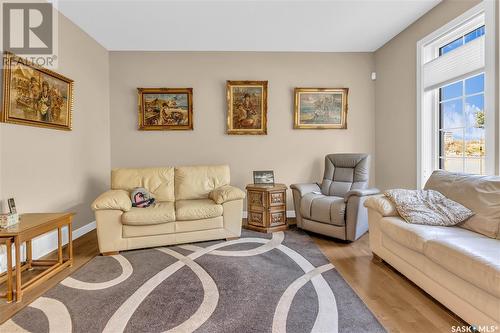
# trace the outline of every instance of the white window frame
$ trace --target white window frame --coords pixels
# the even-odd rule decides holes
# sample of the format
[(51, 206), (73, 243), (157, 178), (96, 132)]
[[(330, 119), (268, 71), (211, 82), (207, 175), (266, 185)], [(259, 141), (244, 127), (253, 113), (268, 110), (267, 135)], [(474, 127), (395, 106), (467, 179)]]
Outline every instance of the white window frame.
[[(484, 24), (485, 28), (485, 70), (484, 105), (486, 122), (485, 131), (485, 173), (494, 175), (500, 168), (496, 163), (496, 158), (498, 154), (496, 139), (495, 82), (496, 65), (495, 60), (495, 1), (483, 1), (447, 24), (417, 42), (417, 169), (417, 186), (421, 190), (432, 172), (439, 168), (439, 114), (438, 109), (439, 97), (436, 89), (429, 91), (424, 91), (423, 78), (423, 65), (439, 56), (439, 48), (455, 40), (470, 31)], [(479, 73), (469, 73), (473, 76)]]

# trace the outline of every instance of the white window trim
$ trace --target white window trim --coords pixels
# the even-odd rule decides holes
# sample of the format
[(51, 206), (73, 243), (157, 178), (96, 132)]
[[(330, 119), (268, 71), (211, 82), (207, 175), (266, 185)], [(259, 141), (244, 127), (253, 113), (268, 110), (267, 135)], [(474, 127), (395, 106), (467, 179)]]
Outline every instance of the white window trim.
[(439, 158), (437, 154), (439, 148), (438, 123), (438, 113), (430, 114), (424, 113), (423, 110), (436, 107), (439, 98), (436, 93), (424, 93), (423, 80), (423, 65), (427, 60), (435, 57), (439, 51), (439, 47), (428, 47), (432, 45), (444, 45), (454, 40), (477, 24), (477, 18), (483, 15), (486, 28), (485, 41), (485, 86), (484, 90), (485, 96), (484, 106), (487, 123), (485, 131), (485, 148), (486, 152), (485, 169), (487, 173), (495, 174), (500, 167), (496, 165), (496, 157), (499, 153), (497, 149), (499, 144), (496, 143), (495, 81), (496, 66), (495, 59), (495, 38), (496, 34), (495, 21), (495, 1), (484, 1), (417, 42), (417, 154), (417, 186), (421, 190), (432, 171), (439, 168)]

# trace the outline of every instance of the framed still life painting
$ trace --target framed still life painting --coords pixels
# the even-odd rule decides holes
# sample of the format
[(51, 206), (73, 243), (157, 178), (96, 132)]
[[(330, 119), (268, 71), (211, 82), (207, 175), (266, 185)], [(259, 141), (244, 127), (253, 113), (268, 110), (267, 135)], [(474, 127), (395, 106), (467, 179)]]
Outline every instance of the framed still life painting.
[(3, 106), (0, 119), (3, 122), (42, 127), (64, 130), (72, 130), (73, 85), (74, 81), (50, 70), (37, 66), (13, 54), (6, 52), (4, 56), (3, 83)]
[(138, 102), (139, 130), (193, 130), (193, 88), (138, 88)]
[(267, 89), (268, 81), (227, 81), (226, 88), (227, 110), (227, 134), (246, 135), (244, 134), (255, 135), (263, 135), (267, 134)]
[(348, 88), (295, 88), (294, 119), (294, 128), (301, 129), (347, 129), (348, 94)]

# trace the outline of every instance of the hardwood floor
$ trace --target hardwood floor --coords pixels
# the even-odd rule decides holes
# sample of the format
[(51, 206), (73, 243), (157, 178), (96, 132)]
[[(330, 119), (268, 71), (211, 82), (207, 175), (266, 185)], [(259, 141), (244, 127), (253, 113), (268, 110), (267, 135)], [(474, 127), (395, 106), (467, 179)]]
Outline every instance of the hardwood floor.
[(310, 235), (329, 259), (346, 281), (354, 290), (389, 332), (451, 332), (451, 326), (469, 326), (425, 292), (386, 263), (374, 260), (370, 251), (368, 233), (355, 242), (345, 243), (315, 234)]
[[(345, 243), (315, 234), (310, 234), (323, 252), (329, 259), (346, 281), (350, 285), (389, 332), (409, 332), (413, 333), (422, 332), (451, 332), (451, 325), (467, 325), (406, 278), (394, 270), (387, 263), (373, 261), (368, 241), (368, 234), (353, 243)], [(96, 231), (93, 231), (74, 241), (74, 266), (53, 277), (43, 285), (36, 288), (25, 294), (22, 302), (7, 304), (4, 300), (0, 300), (0, 323), (5, 321), (67, 276), (78, 269), (98, 254)], [(56, 253), (48, 255), (53, 258)], [(29, 272), (29, 274), (36, 274), (36, 272)]]

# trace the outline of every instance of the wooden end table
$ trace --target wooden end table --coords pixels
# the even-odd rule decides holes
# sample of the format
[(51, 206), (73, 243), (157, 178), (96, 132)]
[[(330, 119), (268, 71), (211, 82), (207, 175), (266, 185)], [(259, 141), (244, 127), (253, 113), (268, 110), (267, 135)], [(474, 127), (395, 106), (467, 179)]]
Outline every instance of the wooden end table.
[[(23, 293), (37, 285), (45, 281), (65, 268), (71, 266), (73, 262), (72, 233), (72, 224), (73, 213), (34, 213), (20, 215), (20, 222), (13, 226), (5, 228), (0, 228), (0, 244), (5, 244), (7, 248), (7, 272), (0, 275), (0, 283), (6, 281), (7, 290), (5, 294), (0, 296), (6, 298), (7, 302), (11, 302), (14, 297), (17, 302), (21, 302)], [(46, 233), (57, 229), (58, 237), (57, 259), (49, 260), (32, 260), (32, 239)], [(47, 267), (44, 271), (23, 284), (21, 278), (21, 272), (30, 269), (35, 266)], [(68, 226), (68, 258), (63, 258), (62, 239), (62, 228)], [(26, 242), (26, 261), (21, 265), (21, 254), (20, 247), (23, 242)], [(14, 245), (15, 251), (15, 268), (12, 267), (12, 245)], [(15, 280), (15, 292), (12, 288)]]
[(287, 229), (286, 218), (286, 194), (287, 186), (283, 184), (263, 185), (250, 184), (246, 186), (247, 192), (247, 222), (244, 227), (251, 230), (268, 233)]

